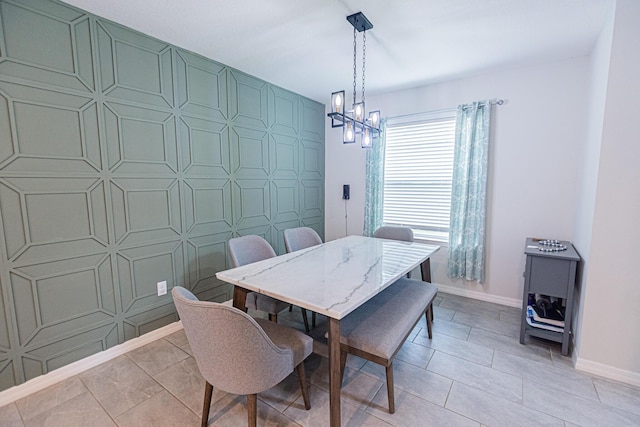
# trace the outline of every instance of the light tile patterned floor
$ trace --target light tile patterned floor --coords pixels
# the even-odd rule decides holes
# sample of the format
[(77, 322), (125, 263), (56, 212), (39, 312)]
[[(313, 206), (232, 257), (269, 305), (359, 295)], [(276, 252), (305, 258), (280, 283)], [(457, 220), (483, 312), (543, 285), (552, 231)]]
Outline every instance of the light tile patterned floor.
[[(396, 414), (388, 414), (383, 367), (349, 356), (343, 387), (343, 425), (352, 426), (565, 426), (640, 426), (640, 389), (578, 372), (571, 367), (570, 359), (561, 356), (557, 344), (536, 340), (525, 346), (518, 344), (520, 310), (446, 294), (442, 294), (436, 299), (434, 339), (428, 340), (423, 318), (397, 355), (394, 365)], [(180, 331), (9, 405), (0, 408), (0, 426), (199, 426), (204, 386), (184, 333)], [(259, 395), (258, 412), (260, 426), (327, 426), (329, 414), (327, 360), (313, 354), (305, 364), (311, 386), (311, 410), (305, 411), (296, 377), (291, 375), (275, 388)], [(214, 390), (209, 426), (246, 426), (245, 398)], [(279, 315), (280, 323), (302, 328), (299, 310)]]

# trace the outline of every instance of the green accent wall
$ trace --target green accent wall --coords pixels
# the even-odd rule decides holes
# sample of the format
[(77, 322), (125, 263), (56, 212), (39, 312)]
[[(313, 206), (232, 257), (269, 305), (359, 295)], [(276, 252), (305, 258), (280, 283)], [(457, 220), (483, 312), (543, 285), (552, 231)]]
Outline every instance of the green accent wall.
[(282, 230), (306, 224), (324, 236), (324, 105), (218, 63), (56, 1), (46, 0), (0, 0), (0, 391), (178, 320), (170, 294), (158, 298), (155, 283), (166, 279), (170, 288), (179, 284), (192, 290), (202, 299), (221, 301), (232, 298), (231, 287), (215, 279), (216, 272), (229, 267), (225, 241), (234, 236), (256, 234), (267, 238), (279, 254), (284, 252)]

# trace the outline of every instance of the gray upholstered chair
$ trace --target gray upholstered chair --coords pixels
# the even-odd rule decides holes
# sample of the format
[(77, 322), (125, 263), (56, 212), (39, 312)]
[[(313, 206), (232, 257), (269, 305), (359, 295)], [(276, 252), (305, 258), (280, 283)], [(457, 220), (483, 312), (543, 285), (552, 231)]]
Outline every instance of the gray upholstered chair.
[(413, 232), (410, 228), (401, 226), (382, 226), (374, 231), (373, 237), (394, 240), (413, 242), (414, 240)]
[(284, 230), (284, 239), (285, 247), (287, 252), (292, 252), (318, 245), (324, 243), (316, 231), (308, 227), (298, 227)]
[[(293, 252), (324, 243), (316, 231), (308, 227), (296, 227), (298, 228), (286, 229), (284, 232), (284, 237), (285, 247), (287, 252)], [(316, 313), (312, 311), (312, 327), (315, 328), (316, 324)]]
[[(393, 240), (412, 242), (414, 241), (413, 231), (410, 228), (401, 226), (382, 226), (374, 231), (373, 237), (378, 238)], [(407, 278), (410, 278), (410, 273), (407, 273)]]
[(296, 330), (262, 319), (255, 319), (238, 309), (213, 302), (200, 301), (189, 291), (183, 287), (175, 286), (172, 291), (173, 298), (180, 317), (190, 346), (199, 369), (206, 382), (201, 425), (207, 427), (212, 394), (214, 386), (226, 392), (241, 395), (247, 395), (248, 409), (248, 425), (257, 426), (257, 393), (267, 390), (281, 382), (295, 369), (299, 377), (305, 408), (310, 409), (309, 397), (303, 362), (306, 357), (312, 352), (313, 342), (312, 338)]
[[(272, 247), (266, 240), (256, 234), (229, 239), (228, 244), (232, 265), (234, 268), (270, 258), (275, 257), (276, 253)], [(246, 297), (246, 308), (265, 312), (269, 314), (269, 319), (277, 323), (277, 314), (291, 305), (268, 296), (253, 292), (249, 292)], [(305, 309), (301, 309), (305, 330), (309, 332), (308, 320)]]
[[(410, 227), (398, 226), (382, 226), (374, 231), (373, 237), (394, 240), (413, 242), (414, 240), (413, 232)], [(421, 267), (422, 280), (430, 282), (431, 281), (430, 272), (430, 267), (427, 267), (429, 273), (425, 274), (425, 269)], [(428, 316), (433, 323), (434, 318), (433, 308), (431, 305)], [(410, 273), (407, 273), (407, 278), (410, 278)]]

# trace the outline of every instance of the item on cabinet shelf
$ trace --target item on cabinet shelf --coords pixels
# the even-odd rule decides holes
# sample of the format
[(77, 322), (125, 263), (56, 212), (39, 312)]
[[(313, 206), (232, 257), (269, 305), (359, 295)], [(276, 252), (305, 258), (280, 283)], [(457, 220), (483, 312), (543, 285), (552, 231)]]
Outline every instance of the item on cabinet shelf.
[(562, 333), (564, 331), (564, 327), (560, 327), (551, 325), (549, 324), (538, 322), (531, 318), (527, 317), (526, 321), (532, 327), (550, 331)]
[(544, 239), (538, 241), (538, 250), (545, 252), (556, 252), (563, 251), (567, 250), (567, 246), (563, 244), (557, 239)]
[(527, 308), (527, 316), (531, 319), (536, 323), (549, 325), (555, 327), (564, 328), (565, 324), (565, 320), (557, 320), (541, 317), (536, 311), (535, 305), (529, 305)]
[(548, 297), (543, 297), (536, 300), (536, 302), (532, 305), (536, 313), (540, 318), (558, 321), (564, 321), (564, 314), (560, 307), (558, 303), (552, 303)]

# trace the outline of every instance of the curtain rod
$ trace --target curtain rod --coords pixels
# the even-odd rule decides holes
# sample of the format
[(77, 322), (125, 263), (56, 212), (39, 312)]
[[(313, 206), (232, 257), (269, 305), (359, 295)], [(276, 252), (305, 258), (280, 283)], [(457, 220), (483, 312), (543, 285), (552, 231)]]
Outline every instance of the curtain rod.
[[(418, 113), (412, 113), (403, 115), (388, 117), (388, 119), (395, 119), (409, 117), (422, 115), (429, 114), (435, 114), (448, 112), (452, 112), (457, 110), (457, 106), (452, 108), (449, 108), (431, 111), (422, 112)], [(500, 98), (495, 100), (491, 100), (491, 105), (503, 105), (505, 101)]]

